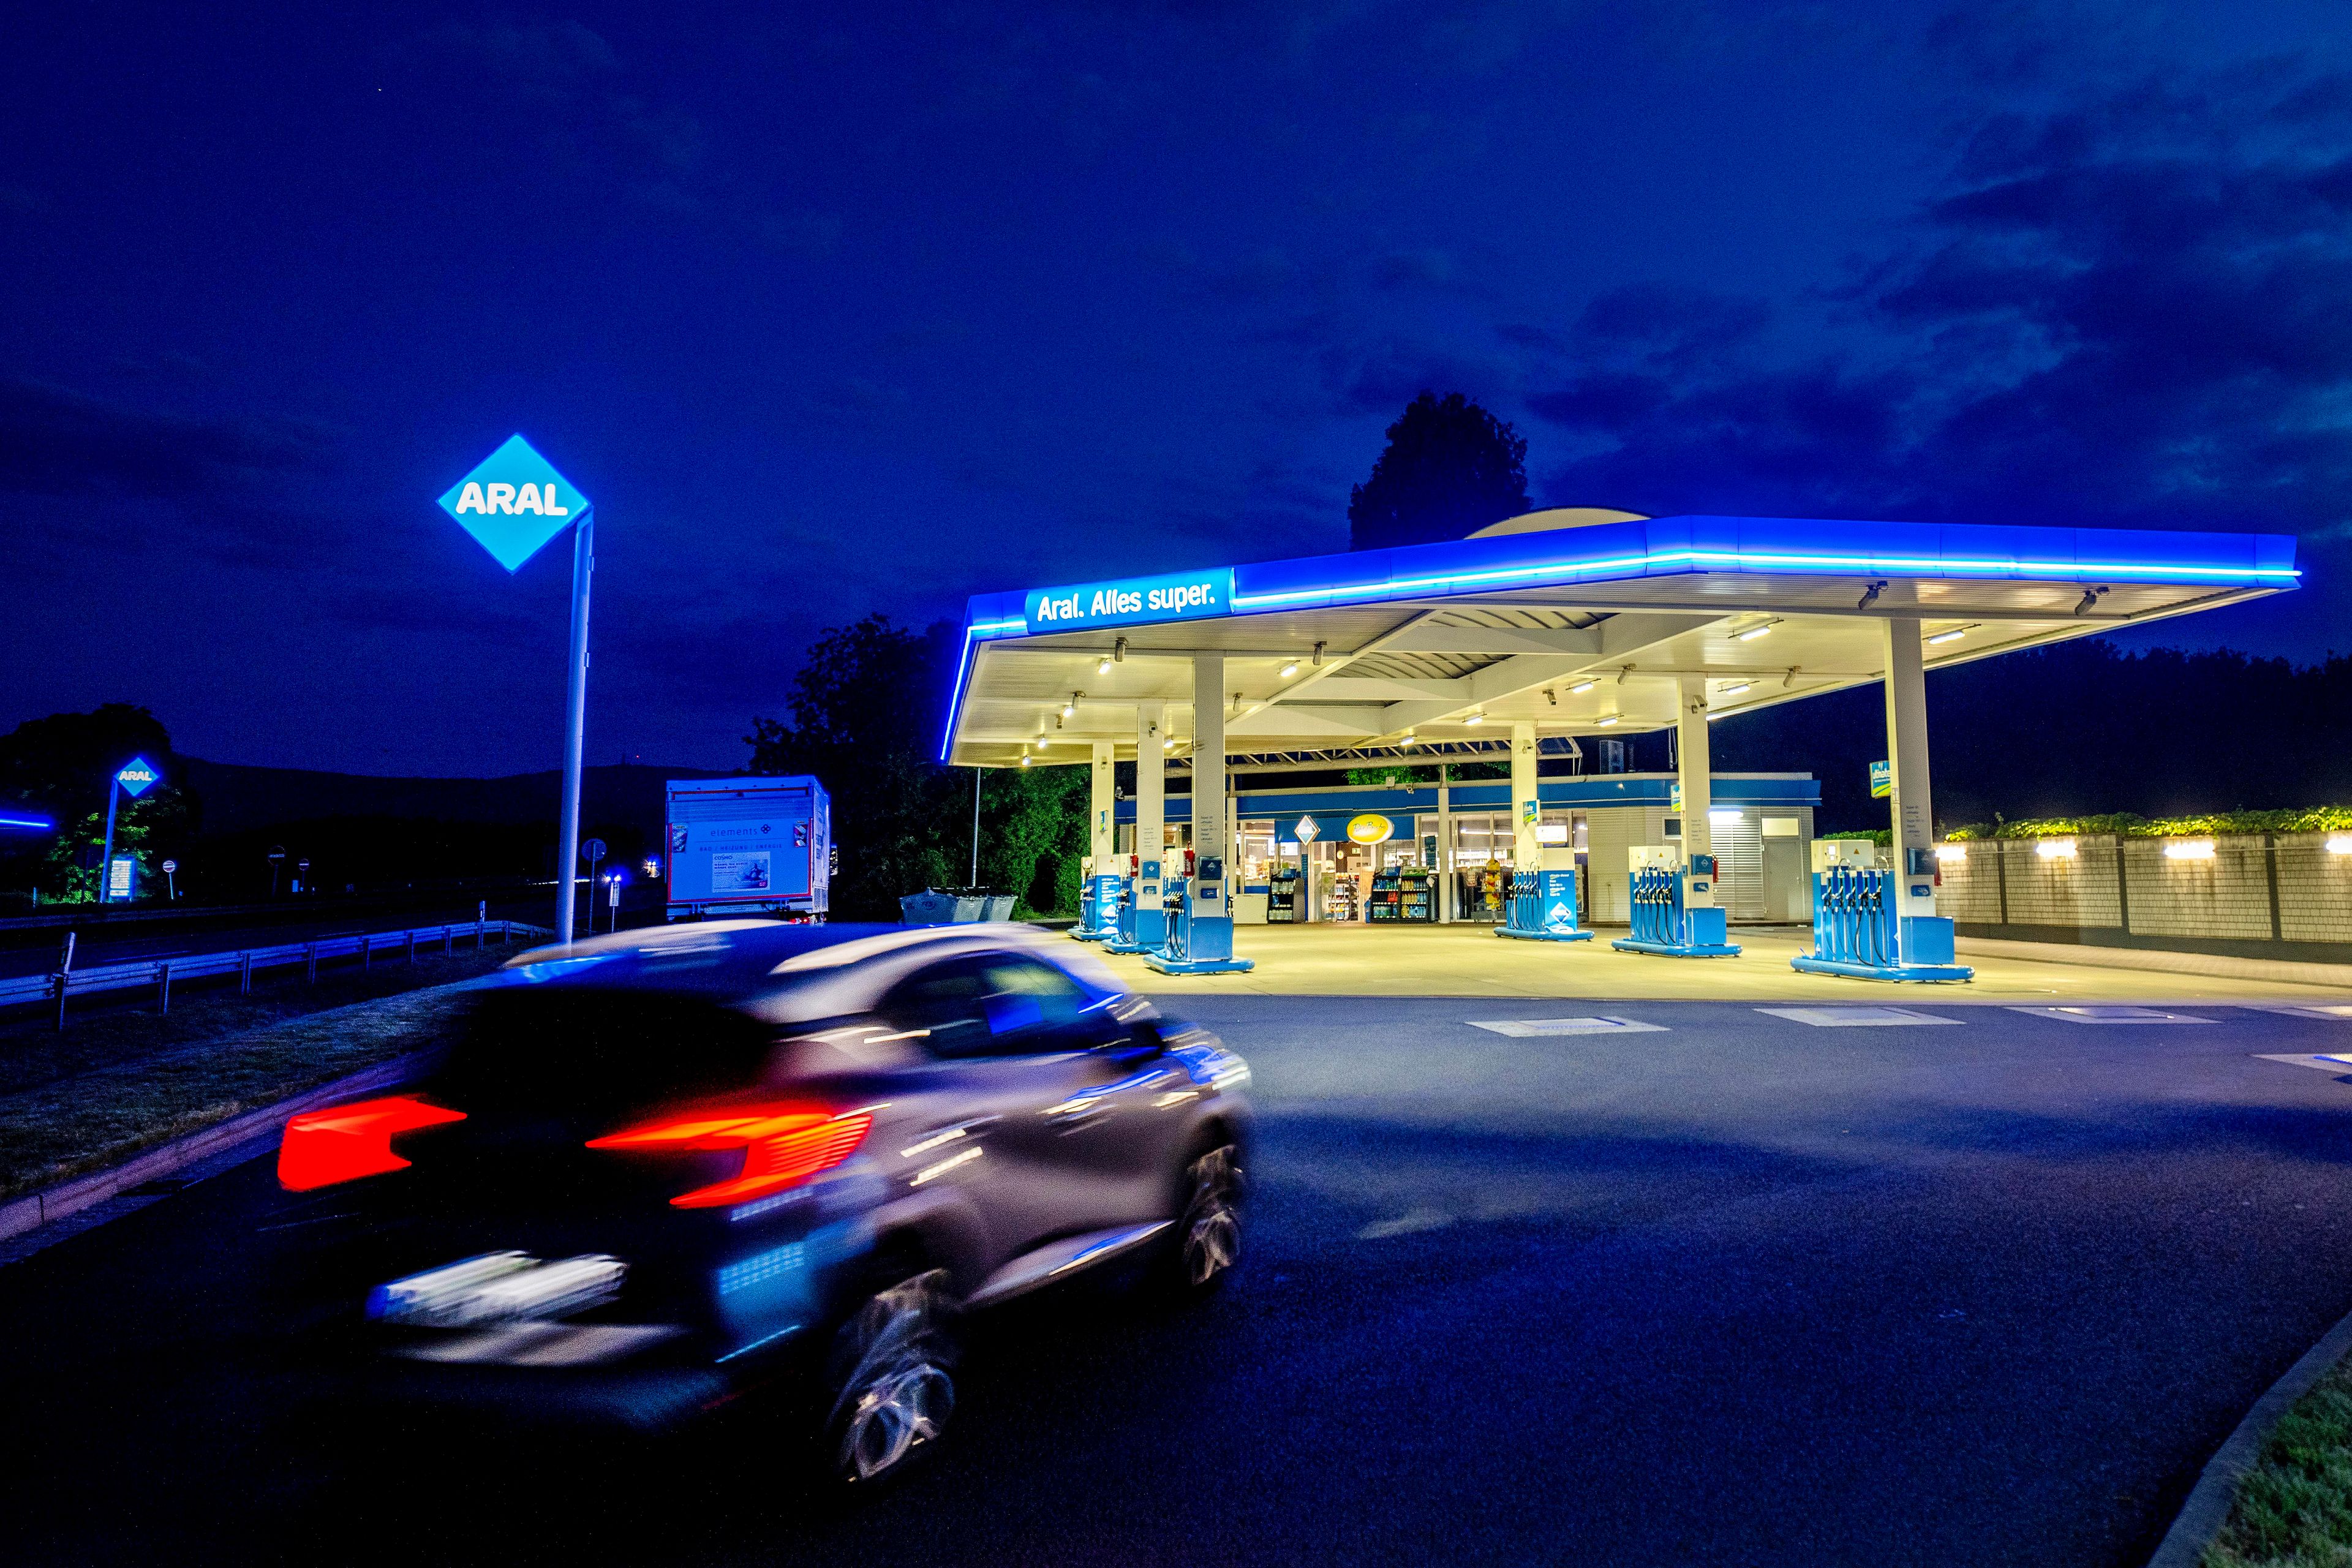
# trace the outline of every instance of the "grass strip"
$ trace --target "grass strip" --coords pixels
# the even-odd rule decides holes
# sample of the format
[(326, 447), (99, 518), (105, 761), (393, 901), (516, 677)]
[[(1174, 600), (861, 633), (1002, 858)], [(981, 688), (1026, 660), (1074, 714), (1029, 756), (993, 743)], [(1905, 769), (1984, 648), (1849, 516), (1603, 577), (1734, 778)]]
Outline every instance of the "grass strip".
[(119, 1163), (139, 1152), (428, 1045), (446, 1027), (459, 1002), (459, 986), (444, 984), (325, 1010), (221, 1039), (192, 1044), (62, 1078), (0, 1098), (0, 1198), (14, 1197)]
[(2200, 1560), (2205, 1568), (2352, 1568), (2352, 1361), (2334, 1367), (2281, 1418), (2254, 1468), (2240, 1483), (2228, 1520)]

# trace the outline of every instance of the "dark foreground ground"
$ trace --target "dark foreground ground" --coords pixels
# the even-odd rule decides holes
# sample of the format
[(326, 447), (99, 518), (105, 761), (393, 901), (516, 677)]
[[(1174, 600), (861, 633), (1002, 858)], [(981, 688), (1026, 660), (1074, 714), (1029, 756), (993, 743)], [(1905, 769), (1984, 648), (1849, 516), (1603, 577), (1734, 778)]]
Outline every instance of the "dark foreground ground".
[[(273, 1196), (268, 1162), (248, 1163), (0, 1270), (0, 1402), (13, 1435), (0, 1490), (9, 1562), (1106, 1563), (2129, 1563), (2144, 1559), (2208, 1454), (2262, 1391), (2352, 1302), (2352, 1083), (2256, 1053), (2352, 1049), (2352, 1021), (2200, 1005), (2200, 1024), (2088, 1026), (1905, 994), (1956, 1026), (1814, 1028), (1730, 1005), (1213, 998), (1192, 1007), (1251, 1057), (1265, 1116), (1250, 1258), (1228, 1296), (1195, 1314), (1155, 1315), (1093, 1291), (1035, 1306), (982, 1342), (955, 1436), (929, 1470), (856, 1512), (830, 1515), (791, 1482), (757, 1426), (671, 1450), (510, 1442), (467, 1453), (323, 1441), (281, 1417), (296, 1390), (259, 1369), (265, 1333), (247, 1298)], [(1508, 1038), (1465, 1022), (1594, 1014), (1664, 1025), (1659, 1032)]]

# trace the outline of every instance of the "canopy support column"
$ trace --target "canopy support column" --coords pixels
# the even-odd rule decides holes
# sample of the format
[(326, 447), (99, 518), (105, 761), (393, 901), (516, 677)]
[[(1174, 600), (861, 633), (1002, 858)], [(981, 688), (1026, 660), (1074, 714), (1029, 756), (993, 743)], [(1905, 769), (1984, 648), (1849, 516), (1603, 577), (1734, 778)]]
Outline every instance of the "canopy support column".
[(1158, 952), (1146, 952), (1148, 966), (1166, 973), (1223, 973), (1251, 969), (1252, 961), (1234, 959), (1226, 861), (1230, 849), (1225, 770), (1223, 655), (1205, 652), (1192, 658), (1193, 731), (1191, 808), (1195, 868), (1185, 892), (1184, 901)]
[(1165, 747), (1164, 703), (1156, 700), (1139, 703), (1136, 773), (1136, 840), (1137, 872), (1131, 895), (1135, 911), (1134, 943), (1148, 952), (1162, 945), (1166, 933), (1162, 890), (1165, 831), (1164, 785)]
[(1686, 675), (1680, 678), (1676, 740), (1682, 826), (1684, 898), (1685, 909), (1714, 908), (1717, 902), (1717, 872), (1711, 835), (1711, 761), (1705, 678)]
[(1892, 616), (1882, 622), (1882, 643), (1885, 667), (1885, 716), (1892, 783), (1890, 804), (1899, 916), (1933, 916), (1936, 912), (1932, 804), (1921, 626), (1917, 616)]
[(1116, 862), (1115, 786), (1115, 744), (1099, 739), (1091, 743), (1089, 788), (1088, 853), (1082, 887), (1081, 919), (1069, 934), (1080, 941), (1106, 940), (1115, 934), (1115, 915), (1121, 880)]

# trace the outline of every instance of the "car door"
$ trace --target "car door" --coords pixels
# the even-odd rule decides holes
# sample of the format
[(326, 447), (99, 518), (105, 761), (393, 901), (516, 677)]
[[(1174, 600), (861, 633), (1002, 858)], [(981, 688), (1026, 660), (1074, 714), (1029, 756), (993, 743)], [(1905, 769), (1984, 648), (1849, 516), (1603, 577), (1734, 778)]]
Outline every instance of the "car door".
[(1005, 1258), (1059, 1236), (1163, 1215), (1170, 1160), (1151, 1136), (1160, 1119), (1144, 1113), (1154, 1092), (1182, 1073), (1154, 1054), (1128, 1051), (1129, 1032), (1108, 1000), (1089, 993), (1057, 967), (1024, 953), (989, 952), (946, 960), (911, 976), (884, 1004), (894, 1026), (921, 1033), (938, 1072), (950, 1080), (958, 1146), (969, 1143), (983, 1152), (970, 1162), (972, 1195)]

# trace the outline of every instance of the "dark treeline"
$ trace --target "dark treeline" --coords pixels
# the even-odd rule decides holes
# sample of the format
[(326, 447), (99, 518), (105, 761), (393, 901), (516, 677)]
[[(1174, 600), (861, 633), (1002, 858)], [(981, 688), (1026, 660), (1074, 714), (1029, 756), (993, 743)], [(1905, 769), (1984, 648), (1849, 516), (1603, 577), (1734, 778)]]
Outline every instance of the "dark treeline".
[[(2239, 809), (2288, 808), (2352, 801), (2352, 660), (2336, 655), (2309, 667), (2230, 651), (2193, 652), (2167, 647), (2134, 654), (2095, 638), (1991, 658), (1930, 674), (1927, 683), (1934, 805), (1942, 827), (2029, 817), (2126, 811), (2149, 816)], [(1711, 756), (1717, 771), (1812, 770), (1822, 781), (1822, 830), (1885, 826), (1887, 803), (1868, 798), (1868, 763), (1886, 756), (1883, 687), (1875, 684), (1722, 721), (1714, 728)]]

